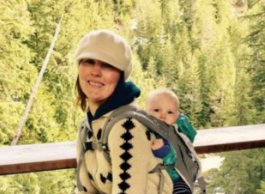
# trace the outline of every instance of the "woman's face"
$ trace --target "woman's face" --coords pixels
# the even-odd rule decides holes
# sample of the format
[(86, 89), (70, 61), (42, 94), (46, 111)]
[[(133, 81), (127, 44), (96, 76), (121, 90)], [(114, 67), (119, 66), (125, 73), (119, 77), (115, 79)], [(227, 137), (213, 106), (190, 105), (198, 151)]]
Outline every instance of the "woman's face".
[(106, 63), (99, 60), (91, 59), (85, 59), (80, 62), (79, 69), (79, 80), (81, 88), (85, 95), (87, 96), (89, 103), (98, 106), (104, 104), (113, 93), (119, 81), (121, 75), (120, 70), (119, 70), (112, 66)]

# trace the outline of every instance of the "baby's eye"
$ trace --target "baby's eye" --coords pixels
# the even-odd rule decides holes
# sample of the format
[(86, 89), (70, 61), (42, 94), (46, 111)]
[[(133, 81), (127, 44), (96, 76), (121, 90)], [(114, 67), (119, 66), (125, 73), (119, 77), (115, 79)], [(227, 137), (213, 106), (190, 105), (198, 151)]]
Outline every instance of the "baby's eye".
[(154, 109), (155, 112), (159, 112), (159, 109)]
[(173, 111), (168, 111), (168, 114), (173, 114)]

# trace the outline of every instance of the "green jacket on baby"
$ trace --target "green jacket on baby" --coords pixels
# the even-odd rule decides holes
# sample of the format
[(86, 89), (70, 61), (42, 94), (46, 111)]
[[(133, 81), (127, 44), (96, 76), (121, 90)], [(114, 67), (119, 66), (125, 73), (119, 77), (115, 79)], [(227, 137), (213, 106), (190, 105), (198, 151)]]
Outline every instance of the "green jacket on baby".
[[(164, 146), (157, 150), (153, 150), (154, 155), (159, 158), (163, 159), (163, 164), (166, 165), (174, 164), (177, 158), (176, 154), (173, 147), (172, 147), (166, 139), (163, 139), (164, 145)], [(187, 116), (183, 114), (180, 114), (176, 122), (177, 126), (178, 124), (178, 129), (189, 138), (189, 139), (193, 144), (196, 135), (197, 133), (193, 126), (191, 124)], [(173, 182), (179, 180), (180, 176), (176, 170), (172, 168), (173, 169), (169, 168), (171, 169), (167, 169), (167, 171), (171, 178)], [(157, 135), (156, 137), (159, 139), (161, 139), (162, 138)]]

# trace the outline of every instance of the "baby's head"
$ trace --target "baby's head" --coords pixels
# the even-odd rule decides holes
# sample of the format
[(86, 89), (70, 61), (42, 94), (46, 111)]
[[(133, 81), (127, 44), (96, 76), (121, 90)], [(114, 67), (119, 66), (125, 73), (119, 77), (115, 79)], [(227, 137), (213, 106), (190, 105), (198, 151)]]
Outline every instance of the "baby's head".
[(158, 119), (163, 121), (170, 125), (174, 124), (177, 119), (179, 115), (179, 100), (176, 94), (170, 90), (166, 88), (160, 88), (155, 90), (150, 93), (147, 99), (146, 107), (146, 111)]

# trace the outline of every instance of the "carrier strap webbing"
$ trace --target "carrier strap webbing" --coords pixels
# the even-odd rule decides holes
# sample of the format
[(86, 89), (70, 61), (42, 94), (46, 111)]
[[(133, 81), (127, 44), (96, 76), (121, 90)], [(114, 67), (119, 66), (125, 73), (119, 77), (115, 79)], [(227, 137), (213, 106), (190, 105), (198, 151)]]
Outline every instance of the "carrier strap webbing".
[[(78, 190), (80, 191), (84, 191), (84, 189), (80, 179), (80, 176), (81, 166), (83, 162), (86, 150), (82, 147), (80, 151), (79, 158), (77, 164), (77, 180), (76, 185)], [(81, 123), (79, 130), (79, 137), (81, 142), (80, 142), (82, 145), (83, 146), (83, 145), (86, 141), (87, 137), (87, 129), (85, 124), (86, 120), (86, 117)]]

